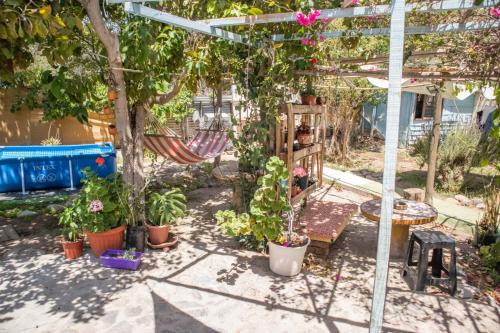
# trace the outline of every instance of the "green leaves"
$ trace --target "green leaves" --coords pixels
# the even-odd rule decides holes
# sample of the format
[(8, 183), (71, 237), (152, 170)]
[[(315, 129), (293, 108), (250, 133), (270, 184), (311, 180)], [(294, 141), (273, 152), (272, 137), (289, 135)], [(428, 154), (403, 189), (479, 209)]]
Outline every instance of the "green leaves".
[(187, 208), (186, 203), (186, 198), (179, 189), (173, 189), (163, 194), (157, 193), (153, 193), (148, 203), (148, 218), (151, 223), (157, 225), (165, 225), (170, 224), (180, 217), (184, 216), (185, 212)]

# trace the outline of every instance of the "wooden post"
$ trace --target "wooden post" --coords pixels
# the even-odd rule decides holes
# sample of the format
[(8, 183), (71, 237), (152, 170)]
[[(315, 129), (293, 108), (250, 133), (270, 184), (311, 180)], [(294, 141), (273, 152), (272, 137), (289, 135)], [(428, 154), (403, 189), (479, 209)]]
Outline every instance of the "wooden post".
[[(217, 110), (221, 113), (220, 116), (220, 120), (222, 121), (222, 115), (223, 95), (223, 81), (221, 78), (221, 81), (217, 89), (216, 96), (217, 101), (216, 102), (216, 107), (220, 110)], [(220, 166), (221, 156), (222, 155), (217, 155), (214, 160), (213, 167), (216, 168)], [(214, 109), (214, 117), (216, 116), (216, 112)]]
[(292, 111), (292, 105), (284, 105), (284, 109), (287, 115), (287, 167), (289, 171), (288, 186), (288, 198), (292, 199), (291, 198), (291, 192), (293, 180), (293, 144), (295, 136), (295, 117)]
[(439, 144), (441, 127), (442, 116), (443, 100), (441, 92), (436, 93), (436, 105), (433, 122), (433, 127), (429, 151), (429, 155), (427, 175), (426, 184), (425, 197), (424, 201), (431, 205), (433, 204), (434, 186), (437, 161), (438, 148)]
[(370, 321), (370, 333), (381, 333), (383, 322), (389, 263), (391, 232), (396, 169), (400, 110), (401, 102), (401, 87), (403, 64), (405, 20), (405, 0), (392, 0), (391, 9), (390, 38), (389, 73), (388, 101), (387, 106), (387, 120), (385, 138), (384, 169), (383, 178), (383, 188), (381, 210), (381, 216), (378, 231), (378, 235), (375, 278)]

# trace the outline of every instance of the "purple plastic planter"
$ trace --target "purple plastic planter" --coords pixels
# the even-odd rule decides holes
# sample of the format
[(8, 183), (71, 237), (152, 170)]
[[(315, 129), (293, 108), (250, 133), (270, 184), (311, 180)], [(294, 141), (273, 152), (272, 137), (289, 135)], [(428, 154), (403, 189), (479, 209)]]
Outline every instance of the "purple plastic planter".
[(110, 268), (114, 268), (132, 270), (136, 271), (141, 262), (141, 258), (144, 253), (138, 252), (132, 252), (135, 258), (131, 260), (120, 257), (127, 251), (121, 250), (107, 249), (102, 255), (101, 253), (100, 259), (101, 265)]

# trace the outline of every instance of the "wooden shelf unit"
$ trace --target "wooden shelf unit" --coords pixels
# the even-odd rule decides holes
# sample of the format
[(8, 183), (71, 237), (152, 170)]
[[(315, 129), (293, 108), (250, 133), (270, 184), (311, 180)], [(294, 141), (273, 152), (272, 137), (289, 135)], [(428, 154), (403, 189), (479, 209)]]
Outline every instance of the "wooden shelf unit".
[[(322, 186), (324, 148), (326, 131), (326, 106), (317, 106), (287, 104), (283, 104), (280, 108), (279, 120), (276, 125), (275, 152), (286, 163), (289, 172), (288, 187), (288, 196), (293, 204), (305, 199), (317, 188)], [(318, 181), (291, 199), (291, 193), (293, 182), (293, 169), (297, 162), (308, 171), (309, 179), (316, 177)], [(297, 126), (303, 121), (309, 125), (313, 134), (313, 143), (309, 146), (293, 151), (293, 147), (296, 135)]]

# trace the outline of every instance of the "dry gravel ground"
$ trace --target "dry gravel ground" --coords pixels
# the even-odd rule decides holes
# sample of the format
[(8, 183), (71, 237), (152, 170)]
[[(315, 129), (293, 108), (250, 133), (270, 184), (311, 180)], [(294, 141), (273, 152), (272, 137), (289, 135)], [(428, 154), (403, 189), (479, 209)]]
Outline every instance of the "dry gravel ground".
[[(178, 247), (170, 252), (147, 251), (140, 271), (132, 272), (101, 268), (96, 258), (86, 248), (84, 257), (71, 262), (65, 260), (56, 239), (56, 217), (39, 216), (31, 220), (0, 219), (0, 223), (12, 223), (22, 237), (20, 241), (11, 241), (0, 244), (0, 332), (275, 332), (367, 332), (372, 294), (376, 246), (376, 225), (358, 216), (354, 217), (333, 247), (329, 258), (322, 260), (308, 258), (306, 267), (301, 274), (292, 278), (279, 277), (270, 272), (266, 255), (240, 249), (234, 240), (221, 234), (213, 219), (215, 211), (230, 207), (231, 189), (209, 178), (205, 187), (189, 190), (189, 215), (175, 230), (182, 238)], [(500, 332), (499, 308), (489, 299), (484, 297), (466, 300), (449, 296), (441, 289), (431, 289), (426, 293), (411, 292), (408, 282), (400, 277), (401, 262), (391, 260), (384, 328), (385, 332)], [(330, 188), (325, 197), (329, 200), (359, 203), (367, 198), (357, 194)], [(466, 274), (472, 273), (466, 264), (473, 253), (461, 235), (456, 235), (459, 246), (459, 260)], [(159, 173), (170, 175), (169, 167), (165, 166)], [(190, 178), (198, 180), (203, 178), (186, 176), (186, 185)]]

